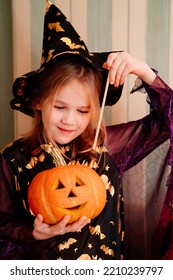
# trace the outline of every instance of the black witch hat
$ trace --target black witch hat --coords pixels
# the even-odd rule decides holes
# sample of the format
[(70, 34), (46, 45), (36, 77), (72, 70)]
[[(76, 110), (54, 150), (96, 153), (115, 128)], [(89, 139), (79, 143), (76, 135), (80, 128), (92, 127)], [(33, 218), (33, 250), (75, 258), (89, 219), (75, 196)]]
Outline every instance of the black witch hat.
[[(110, 52), (92, 53), (90, 52), (84, 42), (78, 34), (62, 12), (53, 4), (49, 1), (47, 1), (46, 12), (44, 20), (44, 29), (43, 40), (42, 55), (41, 64), (40, 68), (34, 71), (28, 73), (16, 79), (13, 85), (13, 95), (14, 97), (10, 103), (11, 107), (16, 110), (20, 111), (30, 116), (33, 116), (33, 110), (31, 104), (34, 89), (35, 89), (37, 80), (40, 72), (52, 62), (65, 55), (74, 55), (79, 56), (89, 63), (93, 67), (101, 72), (103, 76), (103, 91), (105, 86), (107, 78), (108, 72), (102, 66)], [(122, 86), (116, 89), (113, 85), (109, 85), (107, 97), (106, 101), (106, 105), (114, 105), (119, 99), (121, 95), (122, 91)], [(100, 98), (102, 99), (102, 93)]]

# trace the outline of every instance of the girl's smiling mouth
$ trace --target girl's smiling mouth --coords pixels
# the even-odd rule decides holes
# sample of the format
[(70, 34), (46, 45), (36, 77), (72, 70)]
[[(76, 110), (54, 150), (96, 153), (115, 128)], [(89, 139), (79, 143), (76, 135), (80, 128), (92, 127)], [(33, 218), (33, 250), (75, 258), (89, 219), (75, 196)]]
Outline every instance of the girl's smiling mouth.
[(57, 128), (59, 129), (61, 133), (69, 134), (74, 132), (76, 130), (62, 128), (60, 127)]

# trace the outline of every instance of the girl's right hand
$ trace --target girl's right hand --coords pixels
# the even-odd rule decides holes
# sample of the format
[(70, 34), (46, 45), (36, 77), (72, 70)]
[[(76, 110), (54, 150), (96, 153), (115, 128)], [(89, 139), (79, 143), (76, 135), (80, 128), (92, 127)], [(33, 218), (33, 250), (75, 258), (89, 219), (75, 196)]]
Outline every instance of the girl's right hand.
[(109, 71), (109, 74), (110, 84), (114, 84), (115, 87), (117, 87), (125, 82), (125, 80), (129, 74), (133, 74), (141, 78), (145, 83), (149, 84), (149, 85), (153, 83), (154, 79), (156, 78), (156, 74), (154, 72), (146, 63), (141, 60), (136, 58), (125, 52), (117, 52), (115, 53), (110, 53), (107, 58), (107, 60), (103, 65), (103, 67)]
[(70, 224), (68, 224), (70, 217), (69, 215), (64, 216), (62, 220), (56, 224), (54, 225), (50, 225), (43, 222), (43, 218), (42, 215), (38, 214), (35, 219), (34, 222), (34, 226), (33, 235), (36, 240), (42, 240), (50, 238), (58, 235), (62, 235), (68, 232), (75, 232), (80, 231), (83, 227), (89, 223), (90, 223), (90, 219), (84, 216), (75, 222)]

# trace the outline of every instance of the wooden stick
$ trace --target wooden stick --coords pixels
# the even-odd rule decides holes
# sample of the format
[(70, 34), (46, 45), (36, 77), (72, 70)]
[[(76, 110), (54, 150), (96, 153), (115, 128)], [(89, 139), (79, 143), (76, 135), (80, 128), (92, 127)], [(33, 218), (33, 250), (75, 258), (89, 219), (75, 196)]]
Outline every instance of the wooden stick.
[(109, 82), (109, 73), (108, 75), (105, 88), (102, 102), (100, 113), (99, 120), (97, 125), (95, 137), (93, 145), (93, 149), (96, 150), (96, 147), (99, 133), (102, 119), (103, 115), (104, 109), (105, 104), (108, 90)]

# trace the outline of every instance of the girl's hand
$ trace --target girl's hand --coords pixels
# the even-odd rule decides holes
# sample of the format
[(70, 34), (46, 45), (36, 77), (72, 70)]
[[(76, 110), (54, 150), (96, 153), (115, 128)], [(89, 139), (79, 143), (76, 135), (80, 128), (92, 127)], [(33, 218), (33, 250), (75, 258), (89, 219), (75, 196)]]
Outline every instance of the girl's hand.
[(73, 223), (69, 224), (67, 224), (70, 218), (70, 216), (68, 215), (64, 216), (64, 218), (58, 223), (54, 225), (49, 225), (43, 222), (43, 218), (42, 215), (38, 214), (34, 221), (34, 226), (33, 235), (36, 240), (42, 240), (50, 238), (58, 235), (62, 235), (68, 232), (76, 232), (80, 230), (86, 225), (89, 223), (90, 223), (90, 219), (89, 219), (85, 217), (81, 217), (80, 219)]
[(115, 87), (119, 87), (118, 86), (123, 84), (126, 78), (129, 74), (134, 74), (141, 78), (145, 83), (149, 84), (149, 85), (153, 83), (153, 82), (156, 77), (156, 75), (152, 69), (144, 62), (132, 56), (125, 52), (116, 52), (118, 53), (113, 53), (109, 54), (107, 60), (103, 65), (105, 69), (109, 70), (109, 74), (110, 84), (114, 84)]

